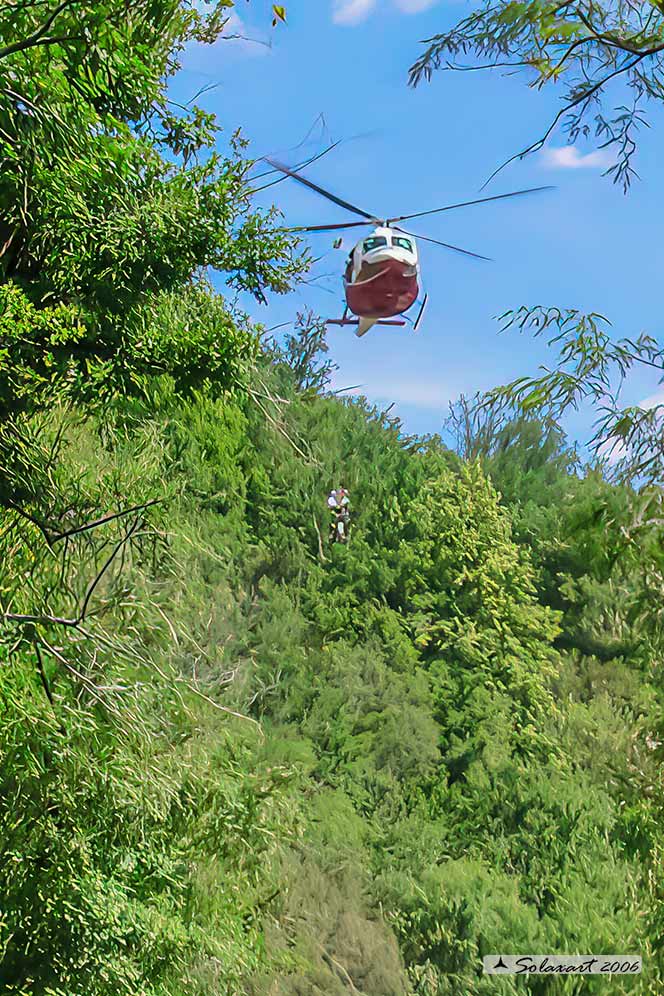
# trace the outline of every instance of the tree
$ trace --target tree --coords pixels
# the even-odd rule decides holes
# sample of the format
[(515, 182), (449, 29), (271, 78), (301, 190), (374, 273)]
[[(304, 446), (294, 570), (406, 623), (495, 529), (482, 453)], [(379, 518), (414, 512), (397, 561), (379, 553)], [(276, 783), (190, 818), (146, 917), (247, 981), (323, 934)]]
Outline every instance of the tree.
[(238, 133), (223, 141), (217, 120), (197, 106), (176, 106), (168, 97), (167, 80), (178, 69), (178, 53), (187, 42), (211, 43), (223, 33), (232, 0), (216, 0), (205, 14), (187, 0), (108, 0), (104, 3), (69, 0), (45, 3), (6, 4), (0, 14), (0, 171), (0, 348), (3, 360), (0, 417), (37, 408), (62, 390), (106, 399), (111, 393), (144, 390), (151, 375), (171, 374), (179, 387), (193, 388), (214, 380), (226, 389), (241, 380), (247, 362), (255, 356), (257, 343), (247, 321), (222, 301), (202, 279), (209, 269), (223, 274), (229, 286), (265, 302), (269, 292), (284, 293), (309, 264), (296, 239), (280, 230), (277, 211), (256, 211), (252, 206), (246, 143)]
[[(412, 86), (431, 77), (434, 70), (529, 70), (534, 88), (561, 81), (566, 87), (562, 108), (541, 136), (507, 162), (540, 149), (562, 119), (571, 141), (592, 135), (601, 148), (613, 148), (618, 159), (606, 172), (627, 189), (634, 172), (632, 165), (638, 127), (645, 122), (644, 103), (664, 96), (664, 16), (658, 7), (630, 0), (616, 5), (585, 0), (561, 4), (486, 0), (448, 31), (432, 37), (409, 73)], [(620, 390), (634, 366), (649, 366), (664, 378), (664, 347), (650, 335), (613, 340), (608, 320), (598, 314), (583, 314), (573, 309), (522, 306), (501, 316), (505, 327), (542, 335), (550, 332), (549, 345), (559, 350), (557, 363), (537, 376), (524, 376), (494, 391), (467, 412), (456, 428), (468, 432), (473, 418), (485, 422), (491, 410), (494, 422), (507, 410), (555, 421), (582, 402), (590, 403), (597, 415), (591, 447), (607, 468), (607, 454), (618, 459), (608, 468), (614, 478), (654, 485), (664, 480), (663, 405), (625, 406), (619, 400)], [(626, 87), (630, 104), (607, 109), (612, 83)], [(470, 64), (460, 65), (457, 58), (469, 54)]]
[[(661, 100), (664, 93), (664, 15), (659, 5), (632, 0), (616, 3), (592, 0), (521, 2), (517, 0), (482, 0), (471, 13), (457, 22), (451, 29), (428, 39), (426, 49), (409, 70), (412, 85), (430, 77), (435, 69), (529, 71), (530, 86), (540, 89), (551, 82), (564, 84), (563, 106), (540, 136), (507, 162), (540, 149), (562, 120), (572, 143), (580, 136), (593, 139), (602, 148), (609, 148), (616, 152), (616, 162), (606, 170), (626, 191), (635, 172), (631, 162), (637, 147), (637, 131), (646, 123), (645, 106), (649, 100)], [(459, 64), (458, 57), (472, 56), (469, 63)]]
[[(645, 122), (644, 103), (664, 96), (664, 16), (658, 6), (633, 2), (613, 4), (582, 0), (560, 4), (486, 0), (449, 30), (428, 39), (426, 50), (410, 69), (410, 81), (414, 86), (437, 70), (523, 70), (531, 72), (531, 85), (539, 89), (548, 83), (562, 82), (566, 87), (562, 107), (542, 136), (511, 159), (522, 157), (540, 148), (563, 118), (570, 140), (593, 134), (597, 145), (616, 151), (616, 163), (606, 171), (627, 190), (634, 172), (631, 162), (636, 149), (636, 131)], [(557, 362), (538, 376), (524, 376), (492, 392), (472, 409), (483, 424), (491, 411), (494, 421), (513, 408), (527, 416), (558, 421), (568, 409), (589, 402), (597, 416), (591, 447), (614, 478), (654, 485), (664, 480), (664, 406), (658, 402), (647, 407), (622, 405), (619, 391), (635, 366), (648, 366), (664, 378), (664, 346), (650, 335), (615, 340), (610, 334), (610, 323), (602, 316), (569, 309), (523, 306), (502, 316), (504, 327), (550, 336), (549, 345), (559, 350)], [(628, 103), (609, 110), (611, 84), (627, 88)], [(470, 64), (460, 65), (457, 57), (470, 55)]]
[(272, 361), (285, 363), (288, 367), (298, 390), (304, 392), (317, 393), (321, 391), (329, 384), (332, 374), (338, 367), (332, 360), (324, 358), (329, 349), (326, 338), (327, 328), (326, 323), (318, 317), (310, 309), (297, 315), (293, 332), (285, 335), (281, 344), (273, 337), (264, 343), (265, 349)]
[[(4, 278), (31, 282), (31, 294), (77, 301), (107, 310), (122, 310), (138, 296), (182, 284), (201, 268), (211, 267), (227, 274), (230, 284), (265, 301), (265, 290), (286, 291), (301, 265), (294, 240), (275, 229), (274, 214), (252, 211), (248, 189), (248, 173), (252, 163), (243, 156), (245, 144), (238, 135), (230, 139), (226, 156), (212, 150), (221, 131), (213, 116), (196, 106), (178, 109), (167, 97), (167, 80), (178, 69), (177, 54), (188, 40), (213, 41), (224, 28), (221, 13), (231, 5), (225, 0), (205, 19), (182, 0), (140, 1), (129, 5), (123, 0), (97, 4), (73, 0), (52, 7), (50, 18), (43, 22), (43, 4), (29, 4), (19, 19), (0, 21), (0, 37), (19, 37), (0, 60), (0, 232)], [(46, 23), (58, 27), (57, 34), (45, 34)]]

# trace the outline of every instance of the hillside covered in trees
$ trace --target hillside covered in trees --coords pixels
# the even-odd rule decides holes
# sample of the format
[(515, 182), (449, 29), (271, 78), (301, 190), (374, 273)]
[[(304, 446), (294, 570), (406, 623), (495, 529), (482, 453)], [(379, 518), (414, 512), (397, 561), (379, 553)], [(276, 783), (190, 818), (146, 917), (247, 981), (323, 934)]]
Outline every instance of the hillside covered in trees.
[[(164, 87), (186, 39), (212, 40), (223, 28), (224, 3), (208, 18), (177, 0), (7, 4), (0, 13), (0, 267), (0, 986), (10, 996), (384, 996), (600, 992), (653, 994), (664, 990), (662, 863), (662, 554), (658, 488), (608, 482), (599, 468), (582, 466), (557, 425), (497, 405), (478, 416), (459, 403), (444, 437), (415, 438), (365, 400), (333, 395), (324, 331), (313, 315), (300, 316), (291, 334), (272, 340), (206, 281), (210, 268), (259, 298), (284, 291), (306, 272), (309, 258), (277, 218), (251, 208), (251, 160), (241, 135), (225, 141), (201, 110), (171, 108)], [(495, 951), (641, 954), (644, 974), (620, 979), (482, 976), (481, 957)], [(340, 479), (353, 496), (351, 543), (327, 546), (324, 496)]]

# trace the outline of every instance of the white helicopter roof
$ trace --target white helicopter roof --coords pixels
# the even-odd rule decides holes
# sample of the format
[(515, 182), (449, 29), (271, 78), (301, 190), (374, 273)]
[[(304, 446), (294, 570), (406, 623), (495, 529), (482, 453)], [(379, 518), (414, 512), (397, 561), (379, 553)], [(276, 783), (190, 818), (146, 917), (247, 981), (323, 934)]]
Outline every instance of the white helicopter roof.
[(353, 252), (365, 256), (370, 260), (373, 253), (379, 256), (382, 250), (392, 256), (396, 250), (396, 255), (404, 254), (404, 261), (409, 257), (408, 262), (414, 262), (417, 258), (417, 246), (415, 238), (390, 227), (377, 225), (374, 230), (359, 240), (354, 248)]

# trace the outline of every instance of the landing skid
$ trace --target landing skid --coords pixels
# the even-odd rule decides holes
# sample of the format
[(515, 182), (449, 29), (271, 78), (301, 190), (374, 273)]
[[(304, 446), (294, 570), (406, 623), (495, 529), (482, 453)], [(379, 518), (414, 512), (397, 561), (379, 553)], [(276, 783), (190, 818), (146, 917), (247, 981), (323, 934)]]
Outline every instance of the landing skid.
[[(348, 318), (349, 310), (346, 306), (341, 319), (326, 319), (326, 325), (344, 326), (348, 325), (357, 327), (360, 323), (358, 318)], [(407, 324), (407, 320), (398, 318), (392, 319), (378, 319), (372, 324), (382, 326), (403, 327)], [(414, 327), (416, 331), (428, 297), (425, 295), (419, 314)], [(362, 333), (358, 332), (357, 336), (365, 334), (368, 329), (365, 329)]]
[(417, 331), (424, 313), (425, 308), (428, 300), (428, 296), (429, 295), (425, 294), (417, 317), (414, 323), (413, 328), (414, 333)]
[[(337, 325), (341, 326), (346, 325), (356, 326), (360, 324), (356, 318), (355, 320), (342, 318), (343, 319), (327, 319), (325, 324), (332, 325)], [(373, 324), (377, 325), (394, 326), (405, 326), (406, 322), (402, 320), (378, 320)]]

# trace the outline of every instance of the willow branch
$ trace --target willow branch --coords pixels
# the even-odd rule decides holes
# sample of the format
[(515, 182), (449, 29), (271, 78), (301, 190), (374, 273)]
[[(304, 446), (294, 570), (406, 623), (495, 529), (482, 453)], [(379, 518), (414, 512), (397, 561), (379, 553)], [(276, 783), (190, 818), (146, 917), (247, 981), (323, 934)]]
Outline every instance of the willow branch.
[(152, 499), (150, 501), (133, 506), (117, 513), (110, 514), (88, 523), (57, 534), (52, 537), (52, 541), (56, 542), (73, 535), (85, 532), (135, 512), (144, 510), (157, 504), (162, 503), (164, 499)]
[(125, 536), (118, 542), (100, 570), (89, 585), (79, 612), (76, 617), (72, 618), (56, 616), (47, 613), (35, 614), (3, 613), (3, 618), (10, 621), (21, 623), (35, 623), (59, 625), (70, 628), (77, 628), (86, 616), (90, 600), (95, 590), (117, 555), (132, 537), (139, 525), (139, 518), (137, 517)]
[(153, 499), (147, 502), (136, 505), (116, 513), (112, 513), (92, 521), (65, 531), (54, 533), (41, 521), (11, 501), (6, 502), (8, 506), (19, 515), (36, 526), (40, 531), (49, 547), (63, 539), (88, 531), (115, 520), (163, 502), (164, 499)]
[(34, 646), (37, 662), (38, 670), (41, 682), (47, 697), (51, 705), (54, 706), (54, 702), (51, 690), (45, 672), (42, 658), (38, 642), (35, 641)]
[(65, 37), (59, 38), (51, 38), (45, 37), (52, 24), (60, 13), (68, 7), (77, 2), (77, 0), (63, 0), (42, 25), (38, 28), (30, 35), (25, 38), (10, 44), (0, 49), (0, 59), (3, 59), (17, 52), (26, 50), (39, 45), (50, 44), (67, 40)]
[(542, 137), (520, 152), (513, 155), (504, 162), (494, 171), (480, 188), (482, 190), (505, 168), (513, 162), (541, 149), (562, 117), (575, 107), (589, 100), (593, 95), (614, 78), (633, 69), (645, 57), (646, 53), (638, 56), (629, 63), (618, 68), (604, 77), (596, 83), (569, 101), (565, 105), (556, 115)]

